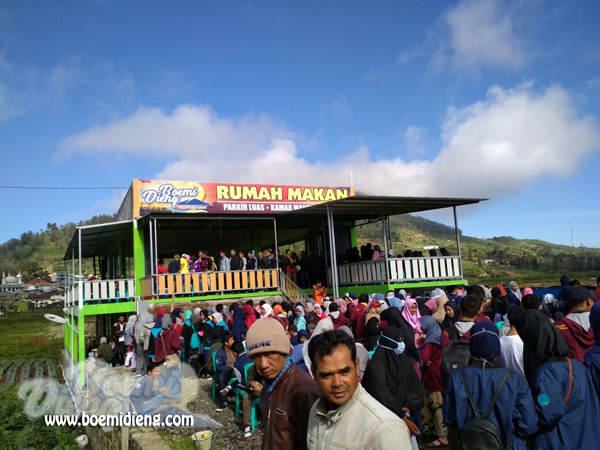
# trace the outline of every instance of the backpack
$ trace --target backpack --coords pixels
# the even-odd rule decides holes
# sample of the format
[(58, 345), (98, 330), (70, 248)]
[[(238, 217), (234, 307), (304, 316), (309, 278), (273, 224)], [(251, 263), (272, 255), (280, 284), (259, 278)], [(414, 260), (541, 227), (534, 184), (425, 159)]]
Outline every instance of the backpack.
[(508, 380), (514, 373), (509, 370), (503, 378), (494, 395), (484, 416), (481, 415), (469, 388), (461, 367), (460, 370), (460, 376), (468, 397), (469, 402), (475, 416), (475, 418), (468, 420), (458, 434), (458, 449), (463, 450), (504, 450), (507, 448), (512, 448), (512, 437), (506, 448), (504, 445), (500, 431), (493, 422), (489, 420), (496, 402), (503, 388), (506, 384)]
[(463, 339), (452, 340), (442, 351), (442, 359), (441, 372), (443, 385), (446, 386), (451, 374), (457, 369), (459, 369), (468, 364), (471, 356), (469, 345), (469, 340)]
[(198, 349), (200, 346), (200, 340), (198, 334), (193, 325), (192, 326), (192, 333), (190, 341), (190, 348), (193, 349)]

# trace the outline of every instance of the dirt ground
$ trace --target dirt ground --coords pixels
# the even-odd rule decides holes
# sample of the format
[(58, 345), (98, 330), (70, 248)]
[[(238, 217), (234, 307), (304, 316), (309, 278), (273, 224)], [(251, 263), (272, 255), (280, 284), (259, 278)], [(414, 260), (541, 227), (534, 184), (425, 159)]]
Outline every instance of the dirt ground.
[(235, 397), (232, 392), (228, 398), (229, 408), (221, 412), (216, 412), (217, 402), (212, 399), (212, 380), (206, 381), (197, 381), (198, 385), (195, 395), (191, 394), (192, 389), (188, 390), (189, 398), (187, 404), (187, 408), (192, 412), (203, 414), (208, 416), (222, 424), (224, 428), (215, 428), (210, 430), (213, 431), (212, 449), (217, 450), (249, 450), (260, 449), (262, 438), (262, 423), (258, 424), (253, 434), (250, 438), (244, 438), (243, 434), (242, 413), (240, 404), (240, 415), (237, 419), (235, 416)]

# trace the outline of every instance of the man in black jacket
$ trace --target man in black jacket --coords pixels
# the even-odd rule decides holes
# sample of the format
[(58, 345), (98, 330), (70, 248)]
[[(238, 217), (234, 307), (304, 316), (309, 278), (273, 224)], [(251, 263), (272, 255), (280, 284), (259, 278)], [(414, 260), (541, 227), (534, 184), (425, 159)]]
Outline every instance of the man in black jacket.
[(178, 273), (180, 269), (180, 256), (175, 254), (174, 259), (174, 260), (169, 263), (168, 268), (168, 272), (171, 273)]
[(242, 268), (242, 262), (235, 249), (231, 249), (230, 254), (231, 254), (230, 263), (230, 270), (241, 270)]
[(252, 252), (253, 251), (248, 251), (247, 256), (246, 270), (255, 270), (257, 261)]

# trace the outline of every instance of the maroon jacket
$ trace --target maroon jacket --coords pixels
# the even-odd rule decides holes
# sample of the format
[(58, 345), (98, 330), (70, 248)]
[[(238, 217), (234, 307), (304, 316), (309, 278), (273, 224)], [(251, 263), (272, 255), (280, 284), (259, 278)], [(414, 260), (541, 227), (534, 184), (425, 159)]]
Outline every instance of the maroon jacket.
[[(442, 382), (441, 372), (442, 354), (442, 346), (431, 342), (424, 345), (421, 353), (420, 358), (423, 363), (430, 362), (429, 365), (424, 364), (423, 371), (423, 378), (424, 388), (428, 391), (433, 392), (437, 391), (444, 392), (444, 386)], [(470, 334), (470, 329), (468, 333)]]
[(157, 363), (163, 362), (167, 356), (175, 353), (182, 348), (182, 342), (177, 333), (177, 332), (169, 328), (160, 332), (155, 342), (155, 354), (154, 361)]
[(566, 317), (556, 322), (555, 326), (567, 341), (570, 351), (570, 357), (582, 363), (583, 363), (583, 357), (588, 350), (594, 347), (594, 338), (592, 326), (586, 331), (579, 324), (572, 320)]
[(329, 316), (334, 326), (334, 330), (335, 330), (342, 326), (348, 326), (349, 324), (348, 318), (343, 314), (341, 313), (340, 312), (337, 318), (331, 315)]
[(352, 329), (354, 335), (357, 340), (364, 336), (365, 330), (364, 315), (366, 311), (366, 305), (361, 303), (360, 302), (357, 306), (353, 306), (350, 313), (350, 318)]

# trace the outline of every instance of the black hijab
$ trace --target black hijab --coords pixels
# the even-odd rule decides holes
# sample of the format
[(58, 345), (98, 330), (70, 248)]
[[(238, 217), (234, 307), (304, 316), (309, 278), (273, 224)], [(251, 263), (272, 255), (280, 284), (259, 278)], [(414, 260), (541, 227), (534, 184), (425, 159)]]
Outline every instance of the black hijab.
[(447, 313), (441, 325), (442, 332), (447, 329), (451, 338), (453, 337), (455, 324), (457, 321), (460, 313), (456, 302), (452, 301), (449, 301), (444, 304), (444, 309), (446, 306), (450, 306), (454, 312), (454, 317), (450, 318)]
[[(550, 321), (542, 314), (534, 310), (527, 310), (517, 315), (514, 321), (519, 335), (523, 341), (524, 350), (523, 351), (524, 369), (527, 380), (531, 382), (535, 373), (539, 367), (546, 363), (551, 362), (564, 361), (569, 353), (569, 348), (567, 342)], [(529, 311), (536, 312), (539, 314), (524, 314)]]
[(400, 308), (391, 307), (381, 312), (380, 317), (381, 321), (386, 321), (388, 327), (393, 327), (399, 329), (404, 342), (406, 346), (404, 353), (411, 357), (415, 362), (419, 361), (419, 356), (414, 341), (414, 332), (410, 326), (402, 316)]
[[(362, 381), (362, 385), (368, 393), (399, 417), (403, 417), (402, 408), (406, 407), (412, 411), (419, 411), (424, 405), (424, 395), (423, 386), (418, 377), (414, 367), (414, 361), (404, 352), (398, 355), (392, 350), (378, 346), (367, 367)], [(401, 329), (393, 327), (387, 327), (383, 332), (379, 343), (388, 347), (397, 348), (396, 344), (382, 336), (386, 336), (394, 341), (399, 342), (404, 338)]]

